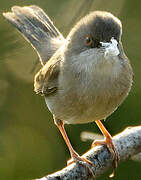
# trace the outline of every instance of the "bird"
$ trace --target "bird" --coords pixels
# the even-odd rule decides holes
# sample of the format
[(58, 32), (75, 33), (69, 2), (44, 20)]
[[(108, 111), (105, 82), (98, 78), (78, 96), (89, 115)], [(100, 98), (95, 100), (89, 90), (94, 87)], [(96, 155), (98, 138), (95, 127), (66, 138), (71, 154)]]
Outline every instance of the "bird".
[(118, 153), (112, 139), (112, 137), (101, 121), (104, 120), (112, 114), (124, 100), (128, 95), (132, 86), (133, 80), (133, 71), (127, 56), (125, 55), (121, 40), (122, 32), (122, 24), (119, 19), (109, 12), (103, 11), (93, 11), (79, 20), (69, 32), (65, 39), (42, 9), (36, 6), (32, 6), (20, 7), (16, 6), (12, 8), (12, 12), (2, 14), (17, 28), (18, 28), (31, 43), (36, 50), (40, 58), (41, 64), (44, 66), (36, 73), (34, 80), (34, 91), (45, 98), (46, 105), (53, 116), (54, 122), (60, 131), (70, 152), (71, 160), (67, 162), (70, 164), (73, 162), (84, 162), (89, 165), (93, 166), (93, 163), (87, 159), (79, 155), (73, 148), (65, 130), (64, 124), (77, 124), (95, 122), (101, 131), (105, 139), (100, 141), (93, 141), (92, 148), (97, 145), (106, 145), (114, 157), (113, 163), (114, 171), (111, 176), (114, 176), (119, 160)]

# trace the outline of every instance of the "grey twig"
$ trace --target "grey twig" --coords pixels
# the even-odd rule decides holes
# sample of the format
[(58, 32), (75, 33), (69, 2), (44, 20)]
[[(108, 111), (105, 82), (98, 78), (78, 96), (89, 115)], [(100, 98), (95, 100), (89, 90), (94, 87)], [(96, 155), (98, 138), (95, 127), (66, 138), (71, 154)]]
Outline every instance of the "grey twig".
[[(119, 154), (120, 160), (120, 161), (124, 161), (128, 159), (132, 156), (140, 152), (141, 152), (141, 126), (136, 126), (138, 127), (129, 127), (119, 134), (113, 137), (113, 141)], [(105, 146), (99, 145), (101, 146), (96, 146), (95, 148), (91, 149), (86, 153), (82, 156), (85, 157), (94, 163), (94, 167), (92, 167), (92, 169), (95, 175), (95, 177), (99, 176), (103, 174), (109, 169), (113, 166), (112, 165), (113, 158), (106, 146)], [(74, 163), (70, 165), (59, 171), (42, 178), (39, 180), (86, 180), (90, 178), (88, 170), (85, 167), (83, 163)]]

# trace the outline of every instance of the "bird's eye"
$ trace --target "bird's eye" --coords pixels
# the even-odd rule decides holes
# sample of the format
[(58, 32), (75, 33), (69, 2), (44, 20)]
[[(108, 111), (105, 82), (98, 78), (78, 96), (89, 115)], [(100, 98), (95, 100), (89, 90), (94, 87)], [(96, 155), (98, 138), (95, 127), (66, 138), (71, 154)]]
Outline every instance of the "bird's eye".
[(93, 43), (93, 38), (91, 36), (87, 36), (85, 40), (85, 42), (88, 47), (92, 47)]

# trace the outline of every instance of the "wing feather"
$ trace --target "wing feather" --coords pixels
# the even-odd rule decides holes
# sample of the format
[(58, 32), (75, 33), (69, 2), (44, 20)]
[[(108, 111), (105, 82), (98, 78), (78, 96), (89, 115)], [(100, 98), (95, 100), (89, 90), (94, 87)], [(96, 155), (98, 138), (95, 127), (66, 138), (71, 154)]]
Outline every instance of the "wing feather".
[(54, 57), (50, 59), (42, 69), (41, 67), (41, 70), (35, 75), (34, 82), (34, 91), (38, 94), (42, 95), (46, 95), (46, 96), (51, 94), (55, 92), (57, 90), (58, 86), (58, 78), (60, 71), (60, 66), (61, 58), (54, 58)]

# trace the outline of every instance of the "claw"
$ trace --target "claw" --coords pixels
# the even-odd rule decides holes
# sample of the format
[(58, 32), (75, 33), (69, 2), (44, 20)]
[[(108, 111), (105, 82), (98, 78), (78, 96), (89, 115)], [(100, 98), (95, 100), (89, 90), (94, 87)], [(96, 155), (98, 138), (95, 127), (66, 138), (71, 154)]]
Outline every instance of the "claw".
[(118, 153), (114, 144), (112, 140), (112, 137), (104, 126), (99, 119), (98, 121), (97, 119), (96, 123), (100, 129), (105, 138), (105, 140), (94, 141), (92, 144), (92, 148), (93, 147), (97, 145), (106, 145), (109, 150), (113, 156), (113, 170), (114, 168), (113, 173), (108, 177), (114, 177), (115, 175), (116, 170), (120, 159)]
[(113, 143), (112, 139), (108, 139), (104, 140), (94, 141), (92, 144), (92, 148), (98, 145), (106, 145), (109, 150), (113, 156), (114, 160), (113, 161), (113, 170), (112, 174), (109, 175), (110, 178), (113, 178), (115, 175), (116, 171), (119, 161), (119, 156), (117, 151)]
[(88, 171), (90, 176), (93, 177), (94, 180), (95, 180), (95, 175), (92, 169), (93, 166), (94, 168), (94, 164), (90, 161), (87, 159), (83, 157), (78, 156), (80, 155), (76, 156), (77, 155), (73, 156), (72, 157), (71, 159), (67, 161), (67, 165), (69, 165), (75, 162), (77, 163), (78, 161), (78, 163), (84, 165), (82, 166), (86, 166), (85, 167)]
[(94, 180), (95, 178), (95, 176), (92, 170), (92, 166), (94, 166), (94, 164), (90, 161), (87, 159), (83, 157), (80, 157), (78, 153), (74, 150), (71, 144), (64, 128), (64, 125), (62, 121), (54, 117), (55, 123), (59, 129), (68, 147), (72, 158), (67, 162), (67, 165), (69, 165), (73, 163), (73, 162), (77, 162), (82, 164), (82, 165), (86, 167), (87, 170), (88, 168), (89, 175), (93, 177)]

